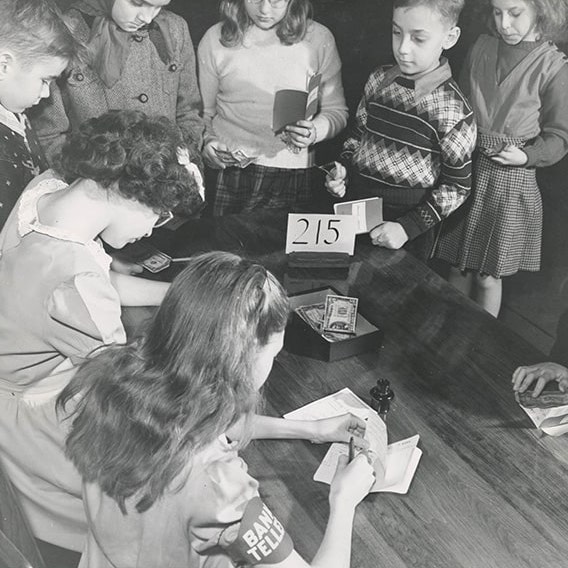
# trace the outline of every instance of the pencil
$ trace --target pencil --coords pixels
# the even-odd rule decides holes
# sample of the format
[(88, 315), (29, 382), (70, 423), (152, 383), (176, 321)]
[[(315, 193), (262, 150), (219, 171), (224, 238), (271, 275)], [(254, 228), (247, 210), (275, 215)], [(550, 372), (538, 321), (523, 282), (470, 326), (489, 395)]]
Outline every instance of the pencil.
[(349, 455), (348, 459), (349, 463), (354, 459), (354, 438), (355, 437), (351, 436), (349, 442)]

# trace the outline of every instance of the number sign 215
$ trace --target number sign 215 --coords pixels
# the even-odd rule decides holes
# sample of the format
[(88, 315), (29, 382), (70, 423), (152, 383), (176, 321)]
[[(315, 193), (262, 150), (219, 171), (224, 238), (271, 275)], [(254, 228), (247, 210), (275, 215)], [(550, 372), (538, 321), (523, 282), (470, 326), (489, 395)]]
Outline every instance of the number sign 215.
[(288, 219), (286, 245), (286, 254), (293, 252), (319, 252), (326, 253), (333, 252), (346, 253), (353, 256), (356, 230), (356, 218), (351, 215), (294, 214), (289, 214)]

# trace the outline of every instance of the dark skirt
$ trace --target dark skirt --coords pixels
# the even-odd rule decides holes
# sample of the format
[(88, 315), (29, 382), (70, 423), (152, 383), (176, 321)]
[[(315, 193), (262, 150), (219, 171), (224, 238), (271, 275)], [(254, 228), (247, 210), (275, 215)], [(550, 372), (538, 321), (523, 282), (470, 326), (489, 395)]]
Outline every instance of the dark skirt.
[(206, 199), (212, 206), (212, 215), (219, 216), (236, 213), (247, 213), (261, 209), (278, 209), (290, 212), (301, 212), (309, 209), (312, 193), (312, 186), (313, 168), (299, 169), (285, 169), (252, 164), (244, 168), (230, 167), (223, 170), (209, 170), (206, 178), (207, 186)]
[[(542, 227), (542, 205), (540, 191), (537, 184), (535, 169), (498, 165), (479, 151), (474, 164), (474, 188), (468, 202), (447, 220), (439, 239), (435, 256), (463, 270), (471, 270), (498, 278), (514, 274), (519, 271), (540, 271)], [(480, 138), (486, 149), (499, 141), (519, 145), (523, 142), (516, 139), (493, 138), (485, 135)]]

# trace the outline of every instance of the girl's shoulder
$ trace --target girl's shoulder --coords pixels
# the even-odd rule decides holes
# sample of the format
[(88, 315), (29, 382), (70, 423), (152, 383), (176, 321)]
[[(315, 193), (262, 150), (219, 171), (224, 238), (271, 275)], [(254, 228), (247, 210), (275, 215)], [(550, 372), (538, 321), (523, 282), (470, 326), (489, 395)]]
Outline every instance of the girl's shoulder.
[(324, 25), (314, 20), (310, 20), (307, 29), (306, 37), (314, 41), (319, 41), (323, 43), (331, 41), (335, 43), (335, 39), (332, 32)]
[(222, 22), (218, 22), (207, 29), (199, 43), (199, 47), (206, 46), (214, 46), (216, 45), (221, 46), (220, 41), (221, 36)]

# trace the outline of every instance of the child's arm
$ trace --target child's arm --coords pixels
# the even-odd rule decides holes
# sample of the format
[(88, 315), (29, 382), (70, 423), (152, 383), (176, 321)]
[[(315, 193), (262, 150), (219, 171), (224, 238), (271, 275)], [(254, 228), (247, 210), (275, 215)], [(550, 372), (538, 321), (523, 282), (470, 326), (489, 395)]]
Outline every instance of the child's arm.
[[(356, 445), (361, 448), (367, 448), (368, 444), (363, 438), (366, 426), (363, 420), (351, 414), (344, 415), (326, 419), (316, 420), (291, 420), (261, 415), (255, 415), (252, 420), (252, 439), (306, 439), (315, 443), (338, 442), (348, 442), (352, 436)], [(241, 439), (243, 423), (240, 421), (228, 430), (227, 434), (230, 439), (237, 440)]]
[[(50, 97), (43, 100), (41, 104), (34, 108), (30, 109), (27, 113), (36, 135), (44, 152), (49, 165), (53, 166), (55, 156), (57, 156), (65, 141), (66, 134), (70, 131), (70, 123), (67, 116), (60, 88), (57, 81), (53, 81), (50, 86)], [(62, 81), (66, 79), (58, 79)]]
[(203, 138), (204, 123), (200, 115), (202, 103), (197, 79), (195, 53), (187, 25), (184, 20), (182, 46), (180, 56), (180, 61), (183, 67), (180, 71), (180, 78), (177, 96), (176, 111), (176, 122), (182, 131), (192, 157), (200, 155)]
[(568, 152), (568, 64), (565, 64), (551, 80), (542, 94), (541, 123), (541, 134), (534, 139), (522, 150), (527, 157), (526, 166), (531, 167), (546, 167), (554, 164), (564, 157)]
[(217, 35), (212, 27), (203, 37), (198, 47), (199, 73), (199, 82), (203, 106), (204, 129), (205, 128), (203, 143), (203, 158), (207, 165), (216, 169), (223, 169), (227, 166), (216, 153), (215, 148), (226, 151), (229, 150), (227, 146), (220, 143), (215, 133), (212, 125), (212, 121), (216, 114), (217, 100), (219, 89), (219, 82), (213, 50), (222, 48)]
[(409, 241), (433, 227), (463, 204), (469, 195), (471, 190), (472, 155), (475, 145), (477, 133), (472, 111), (468, 111), (440, 141), (441, 159), (441, 172), (438, 185), (432, 189), (429, 197), (407, 213), (397, 219), (397, 223), (403, 228)]

